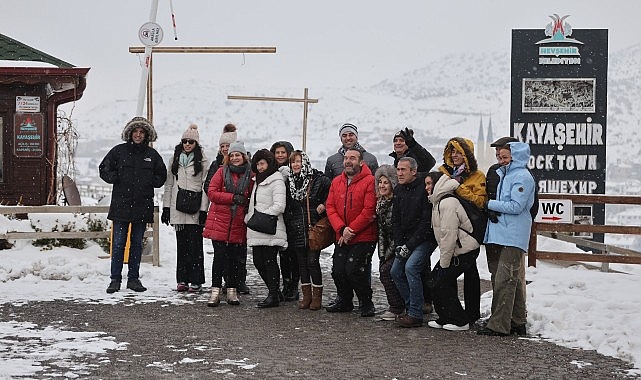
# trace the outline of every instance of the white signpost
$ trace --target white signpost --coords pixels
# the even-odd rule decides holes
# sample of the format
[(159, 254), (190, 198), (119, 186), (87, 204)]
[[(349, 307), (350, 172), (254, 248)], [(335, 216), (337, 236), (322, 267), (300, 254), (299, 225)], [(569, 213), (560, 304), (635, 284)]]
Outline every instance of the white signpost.
[(573, 223), (573, 205), (571, 200), (559, 199), (547, 199), (543, 200), (539, 200), (539, 210), (534, 222), (545, 223)]

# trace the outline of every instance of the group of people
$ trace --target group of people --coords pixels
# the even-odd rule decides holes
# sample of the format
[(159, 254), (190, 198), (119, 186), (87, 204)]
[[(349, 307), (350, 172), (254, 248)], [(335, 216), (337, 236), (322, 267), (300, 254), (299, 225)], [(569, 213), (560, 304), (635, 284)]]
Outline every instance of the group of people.
[[(448, 140), (443, 153), (443, 164), (431, 172), (437, 161), (414, 137), (413, 129), (402, 129), (393, 136), (393, 165), (382, 165), (358, 143), (358, 128), (349, 122), (339, 127), (340, 149), (327, 159), (324, 173), (311, 167), (308, 155), (285, 140), (249, 155), (233, 124), (226, 125), (220, 138), (216, 160), (210, 163), (201, 146), (197, 125), (189, 125), (166, 165), (149, 143), (156, 139), (156, 131), (146, 119), (137, 116), (126, 125), (121, 137), (125, 142), (111, 149), (100, 165), (100, 178), (114, 185), (109, 217), (114, 223), (111, 278), (107, 293), (119, 291), (126, 243), (129, 247), (128, 289), (146, 291), (138, 277), (144, 227), (153, 221), (153, 190), (164, 185), (162, 222), (174, 226), (177, 247), (176, 290), (180, 292), (201, 292), (205, 280), (202, 238), (211, 239), (214, 250), (208, 307), (218, 306), (223, 298), (229, 305), (240, 305), (239, 294), (247, 294), (246, 275), (247, 251), (250, 246), (254, 264), (267, 289), (267, 295), (256, 307), (263, 308), (278, 306), (281, 302), (298, 300), (298, 309), (322, 309), (323, 282), (318, 250), (311, 250), (308, 241), (309, 228), (326, 216), (335, 233), (331, 275), (336, 287), (336, 298), (326, 304), (326, 312), (348, 312), (354, 310), (354, 295), (363, 318), (376, 315), (372, 297), (372, 257), (378, 245), (380, 278), (389, 306), (380, 319), (396, 321), (401, 327), (421, 327), (425, 314), (434, 310), (439, 318), (428, 322), (429, 327), (454, 331), (468, 330), (480, 317), (480, 280), (476, 263), (481, 244), (485, 244), (493, 291), (492, 312), (487, 324), (477, 332), (486, 335), (525, 334), (526, 315), (524, 257), (529, 241), (535, 190), (534, 180), (527, 168), (530, 146), (510, 137), (494, 141), (497, 161), (486, 174), (479, 170), (471, 140), (458, 137)], [(486, 231), (477, 231), (468, 212), (470, 205), (489, 218)], [(463, 274), (464, 306), (458, 298), (457, 279)], [(440, 259), (432, 269), (430, 256), (439, 247)], [(481, 242), (473, 232), (485, 232)]]

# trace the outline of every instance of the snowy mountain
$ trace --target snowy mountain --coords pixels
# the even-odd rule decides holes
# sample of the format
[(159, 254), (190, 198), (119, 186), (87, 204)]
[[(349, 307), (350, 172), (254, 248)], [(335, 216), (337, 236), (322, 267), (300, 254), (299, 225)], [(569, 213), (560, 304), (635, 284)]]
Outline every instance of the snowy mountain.
[[(486, 131), (491, 116), (493, 134), (488, 139), (509, 133), (510, 81), (508, 53), (451, 54), (434, 60), (423, 67), (394, 78), (390, 78), (366, 88), (356, 87), (335, 88), (327, 87), (310, 88), (309, 96), (320, 101), (310, 106), (308, 118), (307, 150), (316, 167), (322, 168), (325, 158), (338, 148), (337, 128), (348, 120), (359, 127), (359, 141), (383, 163), (389, 161), (393, 133), (406, 125), (414, 129), (417, 137), (439, 160), (445, 140), (455, 135), (468, 137), (477, 143), (481, 118)], [(210, 157), (214, 155), (223, 125), (231, 121), (239, 127), (239, 137), (251, 151), (270, 146), (272, 142), (283, 139), (291, 141), (297, 148), (301, 147), (303, 107), (300, 103), (228, 100), (227, 95), (241, 95), (302, 98), (303, 89), (268, 85), (242, 86), (224, 85), (210, 81), (192, 80), (154, 88), (154, 121), (159, 137), (156, 147), (165, 157), (171, 154), (182, 133), (192, 121), (200, 126), (201, 143), (206, 147)], [(641, 147), (641, 136), (638, 131), (641, 124), (641, 74), (638, 69), (641, 62), (641, 45), (635, 45), (623, 51), (611, 53), (609, 65), (608, 118), (608, 161), (609, 167), (624, 159), (629, 163), (629, 146)], [(110, 100), (86, 114), (74, 115), (81, 140), (76, 154), (80, 157), (102, 157), (108, 148), (118, 142), (123, 126), (132, 117), (136, 107), (136, 100), (132, 93), (132, 98)]]

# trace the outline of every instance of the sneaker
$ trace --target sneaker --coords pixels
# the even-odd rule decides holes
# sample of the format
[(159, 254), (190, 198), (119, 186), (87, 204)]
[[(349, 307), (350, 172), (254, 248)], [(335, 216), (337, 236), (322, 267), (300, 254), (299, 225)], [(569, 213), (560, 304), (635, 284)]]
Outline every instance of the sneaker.
[(398, 315), (388, 310), (379, 316), (379, 319), (383, 321), (394, 321), (397, 319)]
[(438, 323), (438, 321), (433, 320), (428, 322), (428, 327), (430, 327), (436, 329), (443, 329), (443, 324)]
[(523, 325), (519, 325), (511, 327), (510, 334), (512, 335), (525, 336), (527, 335), (526, 326), (525, 324), (521, 324)]
[(179, 282), (181, 283), (178, 283), (176, 288), (178, 292), (183, 292), (187, 291), (189, 287), (188, 287), (186, 283), (183, 282)]
[(445, 330), (452, 331), (465, 331), (469, 330), (469, 324), (465, 324), (461, 326), (454, 324), (446, 324), (441, 327)]
[(478, 335), (495, 336), (507, 336), (510, 334), (507, 334), (495, 331), (489, 328), (485, 327), (477, 332)]
[(147, 288), (142, 285), (139, 279), (129, 279), (127, 283), (127, 288), (132, 290), (136, 292), (143, 292), (147, 290)]
[(193, 293), (200, 293), (202, 289), (202, 286), (199, 284), (191, 284), (188, 289), (188, 292)]
[(405, 328), (420, 327), (422, 326), (423, 322), (421, 319), (415, 318), (408, 315), (405, 315), (398, 318), (397, 321), (400, 326)]
[(121, 282), (117, 280), (112, 280), (106, 290), (107, 293), (111, 294), (120, 290), (121, 284)]

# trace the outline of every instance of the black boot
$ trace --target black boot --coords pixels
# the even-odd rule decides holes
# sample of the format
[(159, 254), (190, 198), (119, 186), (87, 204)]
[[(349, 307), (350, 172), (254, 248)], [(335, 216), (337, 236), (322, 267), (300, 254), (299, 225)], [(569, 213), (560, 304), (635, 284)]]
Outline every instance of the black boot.
[(257, 304), (258, 309), (259, 308), (266, 308), (275, 307), (279, 306), (279, 299), (278, 292), (270, 291), (267, 297), (262, 301)]
[(339, 295), (336, 296), (335, 302), (326, 306), (326, 312), (351, 312), (354, 308), (354, 306), (351, 297), (347, 297)]

